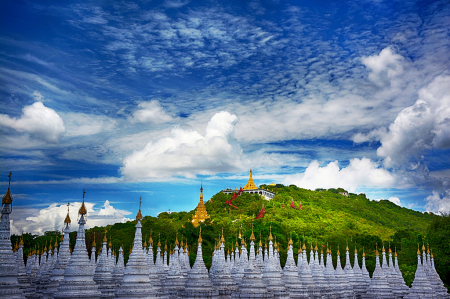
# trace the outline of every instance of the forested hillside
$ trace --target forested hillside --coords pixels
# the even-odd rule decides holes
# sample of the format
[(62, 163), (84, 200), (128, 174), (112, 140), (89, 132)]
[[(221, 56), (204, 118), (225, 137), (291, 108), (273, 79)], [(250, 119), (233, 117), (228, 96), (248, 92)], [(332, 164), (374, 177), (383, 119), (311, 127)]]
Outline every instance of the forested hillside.
[[(351, 194), (347, 197), (338, 193), (345, 190), (334, 189), (310, 191), (292, 185), (288, 187), (282, 185), (260, 187), (276, 192), (274, 199), (268, 201), (257, 195), (244, 193), (232, 201), (232, 205), (225, 204), (232, 196), (219, 192), (205, 203), (210, 217), (202, 226), (203, 247), (205, 264), (209, 267), (211, 263), (211, 255), (216, 241), (223, 230), (227, 249), (232, 249), (237, 241), (240, 245), (239, 232), (247, 241), (250, 237), (252, 226), (257, 239), (261, 236), (262, 242), (266, 242), (271, 227), (280, 249), (282, 267), (286, 258), (288, 238), (291, 234), (294, 244), (294, 252), (298, 251), (299, 242), (306, 242), (309, 249), (311, 242), (317, 243), (320, 248), (330, 247), (335, 259), (338, 245), (342, 254), (347, 244), (352, 252), (357, 248), (360, 259), (364, 248), (366, 255), (366, 262), (369, 272), (373, 271), (375, 263), (375, 248), (390, 247), (398, 252), (400, 266), (406, 281), (410, 285), (413, 279), (417, 261), (417, 246), (429, 243), (435, 256), (437, 269), (443, 279), (448, 285), (450, 262), (450, 251), (449, 244), (450, 226), (449, 217), (423, 213), (400, 207), (386, 200), (378, 202), (368, 200), (364, 194)], [(194, 211), (186, 212), (161, 213), (157, 217), (145, 216), (142, 222), (143, 237), (148, 240), (151, 234), (155, 247), (160, 237), (163, 248), (166, 242), (170, 250), (173, 246), (176, 236), (189, 245), (191, 265), (194, 261), (199, 228), (194, 228), (190, 221)], [(136, 221), (125, 223), (118, 223), (106, 227), (108, 240), (110, 239), (114, 248), (124, 247), (125, 259), (127, 261), (134, 235)], [(61, 232), (47, 232), (45, 236), (25, 235), (25, 255), (33, 246), (41, 247), (54, 235), (59, 235)], [(86, 245), (90, 253), (95, 231), (96, 244), (100, 245), (106, 228), (96, 227), (86, 231)], [(71, 247), (75, 244), (76, 232), (71, 232)], [(265, 214), (260, 219), (256, 219), (258, 214)], [(265, 213), (260, 213), (264, 204)], [(341, 255), (344, 264), (346, 255)]]

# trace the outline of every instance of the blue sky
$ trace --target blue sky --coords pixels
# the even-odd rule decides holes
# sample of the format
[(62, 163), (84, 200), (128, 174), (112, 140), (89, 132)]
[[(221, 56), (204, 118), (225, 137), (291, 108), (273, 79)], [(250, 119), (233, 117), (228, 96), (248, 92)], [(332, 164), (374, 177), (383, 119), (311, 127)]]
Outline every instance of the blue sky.
[(0, 185), (6, 190), (8, 172), (13, 171), (12, 191), (14, 195), (13, 232), (23, 230), (37, 233), (61, 227), (66, 211), (65, 203), (71, 202), (74, 220), (84, 187), (90, 211), (90, 227), (134, 218), (141, 195), (144, 214), (155, 215), (162, 211), (191, 210), (197, 205), (201, 182), (207, 198), (227, 187), (239, 187), (247, 182), (249, 168), (253, 169), (255, 182), (293, 184), (307, 189), (341, 187), (353, 192), (364, 192), (373, 200), (386, 199), (418, 211), (450, 211), (450, 4), (446, 1), (168, 1), (63, 1), (2, 1), (0, 5), (0, 128), (1, 132), (0, 165), (4, 178)]

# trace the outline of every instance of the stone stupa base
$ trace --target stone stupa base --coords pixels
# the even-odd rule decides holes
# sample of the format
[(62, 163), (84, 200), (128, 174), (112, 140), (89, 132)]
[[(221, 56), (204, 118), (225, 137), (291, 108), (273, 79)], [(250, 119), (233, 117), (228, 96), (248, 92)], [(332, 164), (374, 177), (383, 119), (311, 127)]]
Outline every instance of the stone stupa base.
[(57, 290), (53, 297), (55, 299), (69, 299), (67, 298), (76, 299), (101, 299), (101, 293), (98, 289), (96, 284), (92, 280), (91, 282), (87, 281), (71, 281), (65, 282), (63, 281), (60, 285)]
[(217, 299), (219, 294), (218, 291), (214, 290), (197, 290), (193, 289), (189, 290), (184, 289), (186, 290), (180, 290), (178, 293), (179, 298), (188, 299), (202, 299), (200, 298), (209, 299)]
[(14, 285), (0, 285), (0, 298), (3, 299), (25, 299), (25, 297), (22, 290), (20, 289), (20, 285), (18, 284)]

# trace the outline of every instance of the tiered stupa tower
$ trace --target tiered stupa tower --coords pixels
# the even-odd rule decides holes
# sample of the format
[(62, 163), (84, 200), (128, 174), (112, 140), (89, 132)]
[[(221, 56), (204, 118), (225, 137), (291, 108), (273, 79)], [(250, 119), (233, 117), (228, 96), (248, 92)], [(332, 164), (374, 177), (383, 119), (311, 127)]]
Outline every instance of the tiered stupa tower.
[(179, 295), (181, 298), (192, 299), (203, 298), (208, 299), (213, 298), (217, 298), (219, 292), (213, 288), (208, 275), (208, 271), (204, 263), (202, 253), (202, 248), (201, 227), (198, 241), (197, 256), (193, 267), (189, 272), (187, 281), (186, 281), (184, 290), (179, 291)]
[(58, 287), (64, 278), (64, 272), (70, 258), (69, 237), (71, 220), (69, 216), (69, 203), (67, 204), (68, 210), (67, 215), (64, 221), (64, 236), (62, 241), (60, 244), (58, 256), (52, 271), (49, 278), (49, 282), (45, 292), (44, 293), (44, 298), (53, 298), (53, 294), (56, 293)]
[(87, 210), (84, 202), (85, 192), (83, 189), (83, 199), (82, 204), (79, 210), (79, 214), (80, 218), (78, 222), (79, 226), (76, 242), (74, 250), (64, 271), (64, 279), (60, 284), (54, 297), (56, 299), (78, 298), (93, 299), (100, 299), (101, 294), (97, 287), (97, 286), (93, 279), (90, 262), (86, 248), (85, 241), (85, 231), (84, 226), (86, 223), (85, 216), (86, 218)]
[(95, 272), (93, 276), (94, 280), (97, 284), (99, 289), (102, 293), (101, 298), (104, 299), (110, 298), (114, 298), (115, 285), (113, 281), (112, 273), (110, 270), (110, 260), (107, 255), (107, 241), (106, 230), (105, 232), (103, 241), (102, 252), (99, 257)]
[(11, 172), (9, 175), (9, 183), (7, 192), (2, 198), (2, 204), (0, 228), (0, 265), (1, 263), (0, 272), (0, 298), (10, 299), (25, 298), (18, 282), (18, 266), (16, 262), (16, 259), (12, 250), (12, 246), (10, 238), (10, 221), (9, 217), (12, 211), (12, 204), (13, 198), (10, 190), (11, 176)]
[(200, 194), (200, 200), (196, 209), (195, 210), (191, 223), (196, 227), (201, 223), (205, 221), (207, 219), (211, 217), (207, 214), (206, 207), (203, 201), (203, 189), (201, 185)]
[(140, 201), (140, 206), (136, 218), (137, 222), (134, 242), (132, 252), (129, 257), (129, 259), (124, 271), (123, 281), (119, 288), (115, 294), (115, 298), (124, 298), (128, 299), (135, 298), (140, 298), (145, 299), (156, 298), (156, 293), (151, 284), (149, 277), (149, 272), (144, 253), (142, 249), (143, 248), (142, 241), (142, 235), (141, 230), (142, 226), (140, 222), (143, 218), (141, 211), (141, 199)]
[(262, 278), (262, 274), (257, 266), (256, 261), (255, 253), (254, 244), (255, 237), (253, 231), (253, 226), (252, 228), (252, 233), (250, 239), (250, 255), (248, 263), (245, 269), (244, 275), (240, 283), (237, 291), (232, 294), (232, 298), (270, 298), (272, 297), (272, 294), (268, 292), (266, 286), (263, 282)]
[(379, 253), (377, 248), (376, 250), (376, 262), (375, 269), (372, 276), (371, 282), (369, 288), (368, 293), (377, 298), (383, 299), (387, 299), (395, 297), (390, 286), (386, 278), (383, 273), (380, 263), (379, 258)]

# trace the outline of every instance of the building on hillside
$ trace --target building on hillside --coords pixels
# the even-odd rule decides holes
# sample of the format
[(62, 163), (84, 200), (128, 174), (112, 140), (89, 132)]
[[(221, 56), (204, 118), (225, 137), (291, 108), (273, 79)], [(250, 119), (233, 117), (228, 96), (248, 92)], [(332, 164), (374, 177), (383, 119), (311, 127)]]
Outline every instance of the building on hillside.
[(194, 214), (191, 221), (194, 226), (195, 227), (196, 227), (202, 222), (211, 217), (207, 214), (207, 213), (205, 205), (203, 201), (203, 189), (201, 186), (200, 192), (201, 190), (200, 196), (200, 200), (196, 209), (195, 210)]
[(222, 191), (223, 193), (228, 194), (233, 194), (238, 192), (240, 193), (244, 192), (242, 193), (258, 194), (262, 196), (267, 200), (271, 199), (275, 196), (275, 192), (265, 189), (261, 189), (256, 186), (253, 180), (252, 175), (252, 171), (250, 168), (250, 175), (249, 179), (247, 183), (243, 189), (237, 190), (227, 189)]

